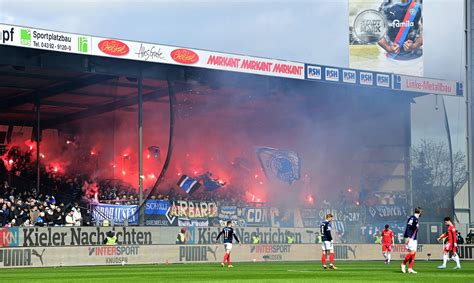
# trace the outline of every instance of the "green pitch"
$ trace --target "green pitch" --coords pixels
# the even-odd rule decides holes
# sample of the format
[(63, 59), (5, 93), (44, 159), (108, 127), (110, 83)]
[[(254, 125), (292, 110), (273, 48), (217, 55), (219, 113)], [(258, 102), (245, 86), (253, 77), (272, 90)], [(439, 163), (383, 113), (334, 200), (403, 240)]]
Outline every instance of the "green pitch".
[(234, 268), (230, 269), (221, 267), (217, 264), (185, 264), (151, 265), (101, 266), (79, 267), (0, 269), (1, 282), (98, 282), (102, 283), (109, 282), (161, 282), (165, 283), (184, 282), (309, 282), (436, 282), (451, 283), (474, 282), (474, 262), (462, 262), (463, 270), (453, 270), (454, 263), (449, 261), (447, 270), (438, 270), (439, 261), (417, 261), (414, 268), (419, 274), (402, 274), (400, 270), (400, 262), (396, 261), (387, 266), (380, 262), (338, 262), (338, 270), (322, 270), (320, 263), (312, 262), (284, 263), (235, 263)]

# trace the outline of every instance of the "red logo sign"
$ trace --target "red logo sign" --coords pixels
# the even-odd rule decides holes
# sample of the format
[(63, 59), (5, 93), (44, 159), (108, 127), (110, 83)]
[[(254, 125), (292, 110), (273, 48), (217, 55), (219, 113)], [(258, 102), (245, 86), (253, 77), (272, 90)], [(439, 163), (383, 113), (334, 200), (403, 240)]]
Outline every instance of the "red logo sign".
[(179, 63), (184, 64), (192, 64), (196, 63), (199, 59), (199, 58), (198, 54), (191, 50), (187, 49), (176, 49), (171, 52), (171, 56), (173, 60)]
[(129, 53), (129, 47), (124, 43), (120, 41), (116, 40), (101, 40), (103, 41), (99, 42), (98, 47), (100, 50), (106, 54), (114, 56), (123, 56)]

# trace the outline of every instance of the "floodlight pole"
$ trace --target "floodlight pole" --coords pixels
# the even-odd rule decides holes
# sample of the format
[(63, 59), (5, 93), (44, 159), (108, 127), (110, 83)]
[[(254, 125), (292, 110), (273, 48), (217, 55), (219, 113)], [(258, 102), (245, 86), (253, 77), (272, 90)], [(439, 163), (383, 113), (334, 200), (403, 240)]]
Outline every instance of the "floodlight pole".
[(40, 163), (40, 157), (41, 159), (40, 152), (40, 142), (41, 134), (40, 113), (40, 96), (37, 94), (35, 98), (36, 118), (37, 122), (36, 129), (36, 165), (37, 173), (36, 188), (38, 195), (40, 192)]
[(409, 205), (410, 211), (414, 211), (413, 200), (412, 167), (412, 158), (411, 151), (412, 145), (411, 140), (412, 142), (411, 131), (411, 105), (409, 104), (407, 113), (406, 128), (405, 126), (406, 132), (406, 137), (405, 160), (405, 184), (407, 189), (408, 187), (409, 194), (407, 200)]
[(449, 151), (450, 169), (450, 192), (452, 196), (451, 204), (451, 209), (455, 219), (457, 218), (455, 208), (455, 197), (454, 178), (454, 174), (453, 157), (452, 144), (450, 130), (449, 122), (448, 118), (445, 104), (444, 99), (444, 97), (441, 97), (442, 101), (444, 116), (445, 127), (447, 136), (448, 146)]
[(466, 108), (467, 148), (468, 174), (468, 187), (469, 209), (469, 221), (470, 223), (474, 222), (474, 174), (473, 170), (474, 162), (474, 113), (473, 101), (474, 97), (472, 90), (472, 86), (474, 82), (472, 67), (474, 62), (473, 57), (472, 43), (473, 37), (473, 31), (474, 27), (472, 26), (474, 14), (472, 10), (474, 8), (470, 0), (465, 1), (466, 12), (465, 16), (466, 24), (465, 30), (466, 34), (465, 38), (466, 44), (466, 75), (464, 92), (466, 96)]
[(139, 210), (138, 214), (139, 218), (139, 224), (140, 226), (144, 225), (143, 202), (143, 144), (143, 101), (142, 92), (143, 88), (142, 83), (142, 76), (140, 75), (138, 79), (138, 148), (139, 176)]

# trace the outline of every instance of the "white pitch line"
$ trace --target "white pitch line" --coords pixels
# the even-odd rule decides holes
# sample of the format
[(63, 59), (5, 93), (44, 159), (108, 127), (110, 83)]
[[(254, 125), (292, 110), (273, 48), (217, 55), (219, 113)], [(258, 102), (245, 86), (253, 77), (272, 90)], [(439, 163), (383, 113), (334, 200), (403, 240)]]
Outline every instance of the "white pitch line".
[(315, 270), (286, 270), (289, 272), (315, 272)]

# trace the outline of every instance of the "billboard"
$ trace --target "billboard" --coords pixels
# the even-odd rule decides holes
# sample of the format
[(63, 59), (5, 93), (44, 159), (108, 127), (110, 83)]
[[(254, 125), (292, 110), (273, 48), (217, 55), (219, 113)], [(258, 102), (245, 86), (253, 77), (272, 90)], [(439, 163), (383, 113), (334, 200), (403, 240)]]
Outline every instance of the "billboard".
[[(170, 46), (150, 43), (99, 37), (4, 24), (0, 24), (0, 45), (37, 49), (74, 54), (88, 55), (162, 64), (169, 64), (217, 70), (318, 82), (324, 82), (399, 90), (403, 90), (392, 86), (393, 74), (416, 76), (439, 76), (446, 77), (445, 70), (450, 70), (449, 75), (456, 77), (452, 64), (458, 64), (458, 59), (451, 56), (440, 57), (439, 52), (448, 52), (444, 42), (424, 46), (421, 41), (430, 42), (431, 38), (422, 39), (421, 24), (415, 28), (418, 17), (407, 23), (394, 19), (388, 23), (384, 13), (390, 14), (396, 5), (404, 6), (399, 1), (383, 0), (349, 0), (350, 55), (349, 66), (336, 67), (243, 55)], [(382, 48), (393, 41), (390, 36), (401, 30), (402, 25), (415, 26), (404, 29), (406, 36), (400, 35), (399, 44), (404, 40), (394, 54)], [(430, 9), (424, 14), (432, 18), (438, 16), (439, 12), (435, 4), (430, 2)], [(453, 41), (450, 48), (452, 54), (461, 54), (452, 46), (458, 46), (458, 41)], [(443, 36), (455, 37), (454, 32), (440, 31)], [(345, 42), (346, 33), (338, 30), (337, 35), (343, 35), (343, 39), (336, 40)], [(421, 3), (416, 2), (418, 12), (421, 20)], [(440, 60), (448, 61), (443, 63), (443, 68), (438, 68)], [(418, 92), (432, 93), (419, 88)], [(423, 68), (434, 63), (436, 67)], [(424, 61), (428, 55), (430, 60)]]
[(426, 93), (435, 94), (455, 96), (463, 96), (463, 84), (454, 82), (436, 79), (422, 78), (410, 76), (398, 75), (394, 75), (394, 81), (393, 88), (405, 91), (422, 92)]
[[(118, 245), (116, 246), (87, 246), (19, 248), (0, 249), (0, 268), (45, 267), (68, 266), (109, 265), (142, 264), (187, 263), (218, 263), (224, 251), (223, 245)], [(320, 244), (259, 244), (257, 245), (244, 245), (235, 247), (232, 253), (233, 261), (237, 262), (306, 261), (320, 261)], [(374, 244), (334, 244), (335, 256), (336, 260), (382, 260), (380, 245)], [(417, 260), (441, 260), (440, 245), (419, 244), (417, 252)], [(395, 245), (392, 253), (393, 259), (402, 259), (406, 253), (405, 245)], [(466, 245), (461, 248), (460, 257), (464, 260), (471, 260), (474, 246)]]
[[(103, 227), (82, 227), (29, 227), (21, 228), (15, 227), (2, 229), (0, 234), (4, 239), (0, 244), (0, 248), (33, 247), (48, 247), (81, 246), (102, 245), (107, 236), (110, 231), (115, 233), (118, 245), (164, 245), (175, 244), (176, 237), (182, 227), (147, 227), (125, 226)], [(236, 227), (234, 231), (243, 244), (247, 244), (251, 243), (253, 235), (259, 235), (262, 244), (282, 244), (286, 243), (286, 236), (290, 234), (295, 237), (295, 243), (302, 244), (314, 243), (315, 239), (315, 232), (319, 231), (319, 228), (283, 228), (261, 227)], [(222, 229), (221, 227), (198, 227), (186, 227), (188, 235), (187, 243), (192, 244), (214, 244), (222, 242), (215, 239)]]
[(349, 0), (349, 62), (351, 68), (369, 69), (369, 70), (390, 72), (416, 76), (424, 76), (423, 59), (423, 33), (422, 0)]

